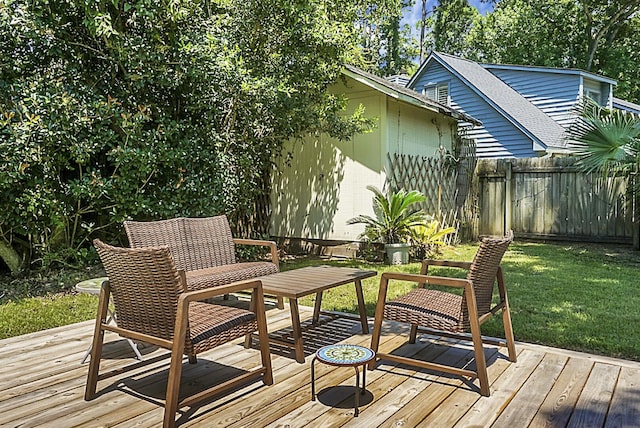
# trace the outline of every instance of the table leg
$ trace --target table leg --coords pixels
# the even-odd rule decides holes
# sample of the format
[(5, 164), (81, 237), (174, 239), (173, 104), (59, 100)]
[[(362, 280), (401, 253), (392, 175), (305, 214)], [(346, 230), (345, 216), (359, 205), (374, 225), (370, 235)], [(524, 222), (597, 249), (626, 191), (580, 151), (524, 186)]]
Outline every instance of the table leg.
[(315, 401), (315, 363), (317, 358), (316, 356), (312, 359), (311, 368), (311, 392), (312, 396), (310, 400)]
[(359, 413), (359, 398), (360, 394), (359, 381), (359, 371), (357, 366), (354, 367), (356, 375), (355, 396), (355, 402), (354, 417), (357, 417)]
[(319, 323), (319, 318), (320, 314), (321, 306), (323, 292), (321, 291), (317, 293), (316, 294), (316, 298), (314, 303), (313, 322), (315, 324)]
[(363, 294), (361, 281), (359, 279), (355, 281), (355, 286), (356, 294), (358, 302), (358, 307), (361, 321), (362, 329), (362, 334), (368, 334), (369, 332), (368, 324), (367, 320), (366, 309)]
[(293, 337), (296, 361), (300, 363), (304, 363), (304, 352), (302, 335), (298, 305), (297, 299), (289, 298), (292, 323), (292, 333)]

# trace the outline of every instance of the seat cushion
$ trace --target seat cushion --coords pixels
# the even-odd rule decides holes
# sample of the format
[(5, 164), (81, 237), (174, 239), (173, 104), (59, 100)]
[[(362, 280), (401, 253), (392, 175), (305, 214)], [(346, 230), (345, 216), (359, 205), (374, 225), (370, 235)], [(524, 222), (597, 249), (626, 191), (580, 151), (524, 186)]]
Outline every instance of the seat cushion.
[(225, 343), (253, 332), (257, 330), (257, 323), (255, 313), (244, 309), (227, 306), (197, 302), (191, 302), (189, 308), (189, 339), (185, 347), (185, 353), (189, 353), (189, 344), (194, 353), (198, 353), (210, 349), (220, 344)]
[(192, 271), (187, 271), (186, 274), (187, 287), (189, 291), (199, 290), (231, 283), (271, 274), (278, 272), (278, 268), (275, 264), (268, 262), (243, 262)]
[(384, 309), (384, 318), (390, 320), (408, 323), (433, 329), (455, 332), (464, 331), (461, 324), (462, 318), (462, 296), (456, 294), (430, 289), (418, 288), (392, 301), (386, 303)]

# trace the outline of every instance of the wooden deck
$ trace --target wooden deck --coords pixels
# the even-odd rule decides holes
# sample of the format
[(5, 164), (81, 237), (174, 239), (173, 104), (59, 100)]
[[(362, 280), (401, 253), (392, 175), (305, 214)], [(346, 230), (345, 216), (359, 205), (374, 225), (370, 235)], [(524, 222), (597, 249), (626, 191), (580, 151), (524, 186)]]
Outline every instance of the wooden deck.
[[(394, 426), (413, 427), (527, 427), (604, 427), (640, 426), (640, 363), (606, 358), (526, 344), (518, 344), (518, 363), (509, 363), (504, 349), (486, 347), (491, 385), (491, 397), (480, 397), (477, 382), (412, 369), (383, 362), (373, 371), (367, 373), (367, 390), (360, 400), (360, 417), (353, 418), (354, 370), (316, 365), (318, 401), (310, 402), (310, 354), (321, 345), (340, 341), (368, 345), (371, 336), (360, 334), (357, 320), (324, 318), (328, 322), (305, 333), (306, 363), (297, 364), (288, 349), (272, 348), (275, 384), (269, 387), (257, 382), (192, 408), (183, 408), (177, 422), (184, 427), (390, 427)], [(99, 382), (98, 389), (104, 392), (90, 403), (83, 400), (87, 366), (80, 361), (90, 341), (92, 321), (0, 341), (0, 427), (48, 427), (158, 427), (162, 422), (164, 392), (168, 368), (165, 360), (129, 374)], [(221, 380), (239, 370), (255, 365), (259, 358), (257, 349), (244, 350), (239, 340), (201, 355), (197, 365), (185, 364), (182, 388), (189, 391)], [(472, 348), (468, 342), (452, 348), (424, 335), (416, 345), (408, 345), (392, 324), (386, 324), (381, 349), (411, 355), (464, 365), (472, 361)], [(107, 333), (103, 366), (116, 367), (132, 362), (133, 353), (126, 342), (112, 333)], [(289, 310), (269, 309), (270, 332), (279, 331), (290, 325)], [(140, 345), (141, 352), (147, 360), (166, 351)], [(312, 308), (301, 308), (301, 317), (309, 319)]]

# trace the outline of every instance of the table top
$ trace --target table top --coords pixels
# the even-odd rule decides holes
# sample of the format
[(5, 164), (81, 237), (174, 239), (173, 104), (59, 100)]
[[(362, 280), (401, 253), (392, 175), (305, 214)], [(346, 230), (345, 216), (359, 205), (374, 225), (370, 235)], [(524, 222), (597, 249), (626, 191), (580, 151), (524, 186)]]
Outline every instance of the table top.
[(344, 344), (335, 344), (322, 347), (316, 353), (317, 358), (324, 363), (337, 366), (353, 366), (362, 365), (374, 359), (375, 355), (374, 351), (369, 348), (358, 345)]
[(108, 277), (100, 277), (98, 278), (94, 278), (90, 279), (77, 283), (75, 287), (78, 292), (82, 292), (92, 294), (100, 294), (101, 286), (104, 281), (108, 280)]
[(282, 272), (256, 278), (262, 281), (264, 293), (279, 296), (295, 299), (341, 285), (376, 276), (377, 272), (373, 270), (365, 270), (352, 268), (328, 266), (311, 266)]

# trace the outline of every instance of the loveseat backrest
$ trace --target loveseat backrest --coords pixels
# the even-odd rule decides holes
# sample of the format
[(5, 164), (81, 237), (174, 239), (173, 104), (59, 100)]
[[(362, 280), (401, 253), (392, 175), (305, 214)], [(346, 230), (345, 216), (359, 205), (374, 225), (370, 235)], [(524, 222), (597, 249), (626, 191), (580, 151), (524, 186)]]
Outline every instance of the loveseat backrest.
[(131, 248), (152, 247), (165, 245), (169, 247), (177, 268), (182, 270), (189, 271), (235, 263), (235, 248), (229, 224), (225, 215), (206, 218), (177, 218), (173, 219), (147, 222), (125, 221), (124, 225)]
[(194, 270), (236, 263), (235, 252), (235, 247), (231, 230), (226, 215), (204, 218), (183, 218), (184, 235), (189, 245), (189, 249), (191, 265), (191, 270)]

